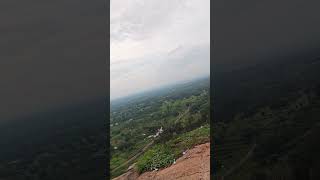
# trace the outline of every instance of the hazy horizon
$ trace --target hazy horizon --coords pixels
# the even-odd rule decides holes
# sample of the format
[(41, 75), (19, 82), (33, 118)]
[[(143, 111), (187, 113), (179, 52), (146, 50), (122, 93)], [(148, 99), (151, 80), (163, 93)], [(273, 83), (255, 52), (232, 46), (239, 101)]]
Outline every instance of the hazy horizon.
[(111, 0), (110, 48), (110, 99), (113, 100), (144, 91), (158, 88), (178, 82), (194, 79), (198, 77), (209, 75), (210, 71), (210, 0), (166, 0), (162, 1), (150, 0)]
[(114, 98), (110, 98), (110, 102), (117, 101), (117, 100), (121, 100), (123, 98), (129, 97), (133, 96), (138, 95), (145, 92), (150, 92), (159, 90), (163, 88), (169, 87), (173, 87), (173, 86), (182, 84), (192, 82), (197, 80), (206, 78), (210, 78), (210, 74), (202, 76), (201, 76), (190, 79), (179, 81), (173, 83), (165, 84), (161, 86), (154, 88), (145, 89), (140, 91), (138, 91), (134, 93), (118, 97)]

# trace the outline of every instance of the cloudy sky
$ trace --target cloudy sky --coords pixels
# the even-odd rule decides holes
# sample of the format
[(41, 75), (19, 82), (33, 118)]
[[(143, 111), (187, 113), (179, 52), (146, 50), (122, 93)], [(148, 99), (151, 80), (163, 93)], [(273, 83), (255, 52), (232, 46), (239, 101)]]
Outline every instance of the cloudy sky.
[(111, 99), (112, 99), (169, 84), (202, 76), (209, 75), (210, 69), (210, 0), (115, 0), (111, 0), (111, 15), (110, 34), (111, 62), (110, 73)]

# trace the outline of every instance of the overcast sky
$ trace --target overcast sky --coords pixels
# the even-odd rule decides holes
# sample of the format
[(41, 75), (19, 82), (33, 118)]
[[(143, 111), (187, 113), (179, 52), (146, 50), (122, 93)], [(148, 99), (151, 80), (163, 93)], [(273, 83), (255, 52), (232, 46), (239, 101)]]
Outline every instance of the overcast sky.
[(202, 76), (209, 75), (210, 69), (210, 0), (115, 0), (111, 0), (111, 17), (110, 32), (111, 64), (110, 71), (111, 99), (113, 99), (135, 93), (140, 91), (174, 83), (180, 81), (187, 80)]

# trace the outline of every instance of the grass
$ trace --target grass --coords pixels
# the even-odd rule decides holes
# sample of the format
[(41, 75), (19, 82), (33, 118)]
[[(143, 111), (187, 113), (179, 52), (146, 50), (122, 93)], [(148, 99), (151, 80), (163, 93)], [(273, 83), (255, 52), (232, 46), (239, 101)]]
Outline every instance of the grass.
[(186, 133), (179, 135), (171, 140), (163, 144), (157, 144), (150, 149), (140, 157), (137, 161), (137, 169), (139, 173), (156, 169), (164, 168), (170, 166), (175, 160), (181, 156), (184, 151), (193, 147), (196, 145), (208, 142), (210, 141), (210, 129), (209, 125), (206, 125)]
[(137, 168), (139, 172), (142, 172), (157, 169), (168, 166), (174, 162), (174, 155), (170, 150), (167, 145), (155, 145), (154, 147), (149, 150), (140, 158), (139, 159), (137, 163)]

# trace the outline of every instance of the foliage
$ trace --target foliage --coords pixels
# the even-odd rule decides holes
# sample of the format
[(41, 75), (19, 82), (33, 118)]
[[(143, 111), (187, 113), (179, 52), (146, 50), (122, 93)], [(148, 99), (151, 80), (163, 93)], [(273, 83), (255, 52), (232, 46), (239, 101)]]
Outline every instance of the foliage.
[[(319, 167), (318, 165), (320, 161), (318, 140), (320, 136), (319, 130), (320, 102), (320, 96), (315, 93), (316, 89), (311, 87), (310, 89), (302, 90), (289, 94), (285, 97), (281, 98), (281, 106), (276, 106), (272, 104), (268, 103), (261, 107), (257, 107), (254, 111), (246, 112), (237, 115), (231, 120), (224, 123), (220, 122), (215, 124), (213, 129), (215, 133), (213, 141), (215, 142), (214, 157), (217, 169), (215, 173), (217, 176), (222, 175), (233, 167), (245, 157), (252, 147), (255, 147), (251, 156), (236, 170), (224, 179), (235, 179), (239, 180), (246, 179), (291, 179), (294, 177), (299, 177), (296, 179), (310, 179), (310, 171), (314, 177), (318, 177)], [(275, 104), (279, 103), (276, 100)]]
[(210, 130), (209, 125), (205, 125), (189, 132), (180, 135), (170, 140), (163, 144), (158, 144), (153, 147), (149, 150), (141, 157), (138, 159), (137, 164), (138, 170), (140, 173), (145, 171), (157, 169), (166, 167), (172, 164), (174, 160), (180, 157), (185, 150), (189, 149), (198, 144), (201, 144), (210, 141)]
[[(113, 177), (119, 174), (129, 166), (131, 162), (126, 165), (126, 168), (119, 168), (119, 166), (139, 152), (150, 142), (154, 140), (155, 146), (160, 145), (164, 145), (174, 137), (195, 129), (204, 124), (209, 123), (209, 79), (207, 78), (172, 87), (155, 93), (153, 93), (139, 96), (139, 98), (130, 98), (127, 103), (124, 98), (120, 104), (120, 102), (112, 103), (115, 104), (111, 109), (111, 122), (110, 126), (111, 148), (111, 159), (110, 164)], [(157, 165), (149, 163), (143, 171), (148, 169), (149, 166), (156, 167), (161, 166), (161, 167), (170, 162), (168, 157), (172, 157), (164, 152), (162, 158), (166, 159), (165, 162), (156, 162)], [(155, 133), (162, 127), (164, 131), (158, 138), (148, 137), (148, 136), (157, 134)], [(153, 152), (161, 151), (168, 148), (167, 144), (165, 147), (160, 146), (155, 150)], [(151, 158), (145, 158), (144, 165)], [(154, 153), (149, 152), (149, 156)]]
[(164, 145), (156, 145), (151, 149), (149, 150), (138, 160), (137, 165), (138, 170), (140, 173), (145, 171), (158, 169), (164, 167), (165, 167), (173, 163), (174, 161), (174, 156), (170, 150), (169, 148)]

